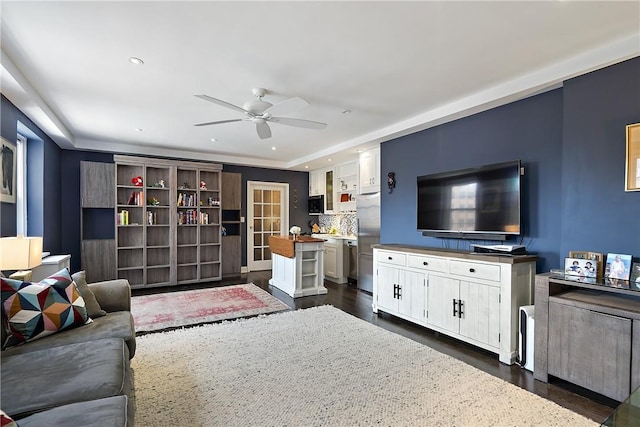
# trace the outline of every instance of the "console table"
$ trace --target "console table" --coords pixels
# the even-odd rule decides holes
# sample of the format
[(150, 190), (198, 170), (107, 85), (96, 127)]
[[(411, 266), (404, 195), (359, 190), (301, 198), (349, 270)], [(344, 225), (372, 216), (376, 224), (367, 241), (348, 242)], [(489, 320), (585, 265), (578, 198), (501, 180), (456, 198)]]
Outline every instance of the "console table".
[(610, 283), (605, 279), (580, 278), (573, 276), (542, 274), (536, 276), (535, 303), (534, 378), (547, 383), (550, 375), (573, 383), (619, 401), (624, 401), (640, 384), (640, 289), (627, 282)]
[(31, 282), (38, 282), (59, 271), (65, 268), (70, 269), (70, 261), (71, 255), (67, 254), (68, 255), (51, 255), (47, 256), (42, 259), (42, 265), (35, 267), (32, 271)]
[(498, 354), (500, 362), (510, 364), (515, 362), (518, 349), (518, 307), (531, 304), (532, 300), (536, 256), (529, 255), (511, 256), (497, 256), (441, 249), (382, 244), (374, 246), (373, 291), (373, 312), (383, 311)]

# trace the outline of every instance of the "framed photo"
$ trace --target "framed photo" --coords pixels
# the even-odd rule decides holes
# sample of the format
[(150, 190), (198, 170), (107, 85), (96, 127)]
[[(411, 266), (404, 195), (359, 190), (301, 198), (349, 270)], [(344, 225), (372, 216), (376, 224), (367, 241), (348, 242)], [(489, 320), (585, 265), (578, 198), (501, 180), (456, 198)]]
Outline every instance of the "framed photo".
[(4, 138), (1, 138), (0, 145), (0, 176), (1, 180), (0, 185), (0, 202), (12, 203), (16, 203), (16, 189), (17, 167), (17, 159), (16, 144), (9, 141)]
[(588, 259), (589, 252), (583, 251), (570, 251), (569, 254), (569, 258), (582, 259)]
[(597, 277), (599, 278), (603, 277), (604, 256), (600, 253), (592, 252), (588, 252), (587, 260), (588, 259), (589, 259), (598, 263), (597, 266)]
[(626, 162), (625, 177), (626, 175), (625, 191), (640, 191), (640, 123), (626, 125)]
[(565, 258), (565, 275), (592, 278), (596, 278), (597, 274), (597, 266), (595, 262), (591, 260), (587, 259), (577, 258)]
[(631, 269), (630, 280), (630, 284), (631, 286), (635, 286), (635, 288), (640, 289), (640, 262), (634, 262), (632, 265)]
[(606, 278), (627, 281), (629, 280), (631, 269), (631, 264), (632, 256), (628, 255), (613, 253), (608, 253), (606, 258), (605, 275)]

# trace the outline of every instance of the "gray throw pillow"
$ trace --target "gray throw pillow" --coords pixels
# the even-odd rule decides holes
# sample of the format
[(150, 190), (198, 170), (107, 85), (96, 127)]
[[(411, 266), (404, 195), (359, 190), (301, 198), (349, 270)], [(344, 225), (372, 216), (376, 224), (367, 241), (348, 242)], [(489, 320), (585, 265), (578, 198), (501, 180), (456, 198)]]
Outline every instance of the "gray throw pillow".
[(97, 300), (95, 296), (91, 290), (88, 286), (86, 279), (86, 271), (80, 271), (73, 274), (72, 278), (85, 302), (87, 313), (90, 318), (95, 318), (104, 316), (108, 313), (102, 309)]

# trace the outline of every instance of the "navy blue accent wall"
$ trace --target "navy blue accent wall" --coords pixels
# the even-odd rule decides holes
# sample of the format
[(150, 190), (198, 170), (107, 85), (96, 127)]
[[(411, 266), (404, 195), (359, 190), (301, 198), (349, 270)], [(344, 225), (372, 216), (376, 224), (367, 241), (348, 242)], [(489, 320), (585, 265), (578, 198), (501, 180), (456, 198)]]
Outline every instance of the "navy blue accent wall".
[(636, 58), (600, 71), (590, 73), (567, 81), (564, 85), (564, 128), (562, 166), (563, 197), (561, 201), (562, 221), (560, 253), (565, 254), (571, 250), (587, 250), (604, 253), (613, 252), (628, 254), (640, 257), (640, 192), (625, 192), (626, 125), (640, 122), (640, 58)]
[(640, 57), (567, 81), (563, 88), (548, 92), (417, 133), (386, 142), (381, 147), (381, 173), (396, 172), (397, 185), (392, 194), (382, 190), (381, 241), (428, 247), (469, 249), (469, 241), (423, 237), (416, 229), (416, 178), (421, 175), (519, 159), (525, 168), (522, 205), (524, 233), (523, 238), (509, 243), (524, 243), (529, 251), (541, 256), (536, 268), (540, 272), (558, 267), (570, 250), (629, 253), (640, 257), (640, 192), (624, 193), (625, 147), (625, 124), (640, 122)]
[[(289, 186), (290, 226), (299, 225), (304, 231), (311, 217), (308, 215), (307, 208), (309, 181), (307, 172), (302, 172), (232, 165), (223, 165), (223, 172), (242, 173), (242, 208), (241, 215), (246, 218), (247, 212), (247, 181), (257, 181), (268, 182), (289, 183)], [(246, 236), (242, 240), (242, 265), (247, 266), (246, 245), (247, 231), (245, 222), (242, 229), (243, 236)]]

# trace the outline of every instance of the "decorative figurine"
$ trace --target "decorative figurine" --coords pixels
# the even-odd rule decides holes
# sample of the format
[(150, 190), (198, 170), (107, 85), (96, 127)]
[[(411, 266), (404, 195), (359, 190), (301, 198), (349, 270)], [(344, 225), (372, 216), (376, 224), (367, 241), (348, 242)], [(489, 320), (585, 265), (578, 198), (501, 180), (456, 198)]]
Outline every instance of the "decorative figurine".
[(143, 186), (143, 180), (141, 176), (137, 176), (133, 178), (131, 180), (134, 186), (141, 187)]
[(206, 182), (204, 181), (200, 181), (200, 190), (207, 190)]

